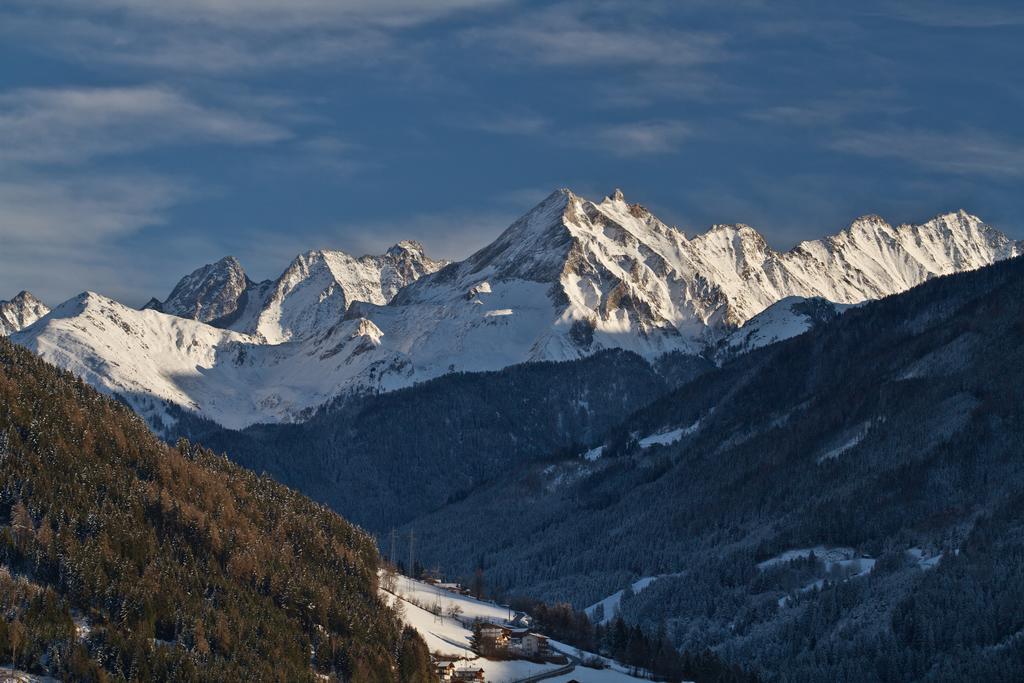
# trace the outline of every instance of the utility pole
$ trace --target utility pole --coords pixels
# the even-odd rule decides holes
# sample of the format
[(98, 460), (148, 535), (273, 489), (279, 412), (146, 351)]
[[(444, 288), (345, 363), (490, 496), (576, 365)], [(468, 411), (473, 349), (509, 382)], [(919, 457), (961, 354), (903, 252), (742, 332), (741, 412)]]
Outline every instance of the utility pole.
[(389, 562), (393, 565), (397, 566), (396, 549), (396, 531), (393, 527), (390, 532), (390, 550), (388, 558)]
[(435, 598), (433, 611), (435, 615), (435, 622), (439, 621), (440, 623), (444, 624), (444, 614), (441, 600), (440, 587), (435, 584), (434, 587), (434, 592)]
[(409, 557), (408, 576), (415, 579), (414, 556), (415, 534), (413, 529), (410, 529), (409, 536)]

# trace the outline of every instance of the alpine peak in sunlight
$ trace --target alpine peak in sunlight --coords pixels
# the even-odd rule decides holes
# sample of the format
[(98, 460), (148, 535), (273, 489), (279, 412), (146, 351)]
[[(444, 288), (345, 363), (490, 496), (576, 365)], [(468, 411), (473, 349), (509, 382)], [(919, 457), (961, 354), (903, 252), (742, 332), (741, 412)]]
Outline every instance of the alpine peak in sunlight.
[(327, 402), (350, 394), (393, 390), (452, 372), (494, 370), (524, 362), (573, 360), (607, 349), (626, 349), (651, 360), (668, 353), (725, 356), (804, 332), (813, 321), (806, 306), (793, 306), (794, 301), (819, 300), (828, 306), (857, 304), (900, 292), (937, 276), (973, 269), (1017, 255), (1023, 247), (966, 211), (941, 215), (918, 225), (891, 226), (878, 216), (863, 216), (834, 236), (800, 243), (786, 253), (773, 250), (756, 230), (746, 225), (718, 225), (692, 236), (661, 221), (641, 205), (628, 203), (620, 190), (597, 202), (560, 188), (516, 221), (490, 244), (462, 261), (448, 264), (427, 257), (419, 242), (402, 241), (380, 256), (353, 257), (341, 251), (315, 250), (298, 255), (277, 280), (253, 283), (231, 256), (185, 275), (164, 302), (154, 300), (141, 312), (98, 294), (86, 293), (60, 305), (48, 316), (14, 335), (14, 340), (130, 404), (162, 431), (174, 420), (167, 408), (172, 404), (229, 427), (305, 419)]

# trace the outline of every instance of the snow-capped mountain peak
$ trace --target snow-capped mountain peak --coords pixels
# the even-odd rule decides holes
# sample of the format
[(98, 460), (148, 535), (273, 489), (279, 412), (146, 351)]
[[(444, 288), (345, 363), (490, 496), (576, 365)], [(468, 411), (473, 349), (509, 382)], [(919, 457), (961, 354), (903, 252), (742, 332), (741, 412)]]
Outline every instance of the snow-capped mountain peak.
[(441, 268), (446, 263), (428, 258), (421, 244), (413, 241), (403, 241), (389, 248), (384, 255), (355, 257), (338, 250), (316, 250), (299, 255), (267, 292), (252, 320), (241, 320), (231, 328), (257, 335), (271, 343), (308, 338), (328, 329), (343, 319), (352, 302), (363, 302), (378, 305), (386, 305), (399, 290), (423, 276)]
[(46, 305), (29, 292), (23, 290), (10, 300), (6, 301), (0, 301), (0, 335), (10, 335), (30, 325), (40, 318), (46, 315), (50, 310)]
[[(919, 225), (892, 226), (877, 216), (863, 216), (832, 237), (802, 242), (788, 252), (775, 251), (755, 229), (744, 224), (718, 225), (690, 237), (616, 191), (596, 203), (563, 188), (555, 191), (479, 251), (452, 265), (427, 258), (419, 242), (401, 241), (379, 256), (354, 257), (341, 251), (315, 250), (297, 256), (278, 279), (247, 286), (233, 299), (237, 287), (227, 287), (236, 311), (211, 322), (221, 328), (152, 311), (126, 313), (109, 300), (64, 308), (14, 338), (105, 389), (130, 396), (149, 396), (193, 409), (229, 426), (297, 419), (339, 394), (359, 390), (390, 390), (450, 372), (492, 370), (527, 361), (576, 359), (608, 348), (624, 348), (652, 358), (668, 351), (737, 353), (790, 336), (841, 312), (843, 306), (900, 292), (936, 276), (980, 267), (1021, 253), (1021, 245), (966, 212), (945, 213)], [(218, 274), (242, 272), (236, 261), (224, 260), (186, 277), (195, 302), (222, 301), (210, 293), (226, 291), (203, 283), (239, 283)]]
[(252, 284), (238, 260), (232, 256), (227, 256), (214, 263), (205, 265), (180, 280), (165, 301), (159, 302), (153, 299), (144, 308), (150, 308), (181, 317), (210, 322), (232, 315), (239, 307), (242, 298), (246, 291)]
[(426, 274), (434, 272), (447, 263), (428, 258), (421, 243), (408, 239), (391, 246), (382, 256), (353, 257), (343, 251), (322, 249), (310, 251), (297, 255), (278, 279), (255, 283), (250, 280), (237, 259), (229, 256), (200, 268), (181, 279), (164, 302), (153, 298), (143, 307), (257, 336), (268, 343), (275, 344), (316, 335), (341, 321), (350, 305), (357, 301), (385, 305), (403, 287)]

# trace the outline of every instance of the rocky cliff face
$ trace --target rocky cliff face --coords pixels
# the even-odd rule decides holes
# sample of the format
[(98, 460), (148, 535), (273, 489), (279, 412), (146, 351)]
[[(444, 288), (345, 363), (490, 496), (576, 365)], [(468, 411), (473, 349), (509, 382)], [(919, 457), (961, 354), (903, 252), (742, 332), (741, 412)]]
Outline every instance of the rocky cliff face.
[(151, 300), (144, 308), (156, 310), (181, 317), (207, 322), (212, 322), (233, 314), (238, 310), (242, 298), (253, 283), (247, 277), (240, 263), (234, 257), (228, 256), (212, 264), (207, 264), (181, 279), (165, 301)]
[(30, 325), (48, 313), (50, 309), (41, 301), (29, 292), (22, 291), (8, 301), (0, 301), (0, 335), (10, 335)]

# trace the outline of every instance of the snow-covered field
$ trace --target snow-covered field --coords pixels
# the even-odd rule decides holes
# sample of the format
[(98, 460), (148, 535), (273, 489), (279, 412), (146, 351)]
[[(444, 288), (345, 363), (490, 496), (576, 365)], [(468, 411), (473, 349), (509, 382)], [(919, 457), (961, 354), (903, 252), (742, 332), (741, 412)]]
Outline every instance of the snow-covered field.
[[(484, 670), (488, 681), (492, 683), (510, 683), (548, 671), (555, 672), (565, 665), (548, 663), (541, 664), (523, 660), (495, 661), (478, 657), (469, 648), (471, 631), (468, 625), (478, 618), (506, 626), (515, 615), (509, 608), (446, 591), (431, 585), (398, 575), (394, 595), (382, 590), (382, 595), (392, 605), (396, 599), (401, 600), (405, 613), (405, 621), (421, 634), (431, 652), (463, 658), (456, 666)], [(611, 669), (599, 670), (578, 666), (569, 674), (545, 680), (562, 681), (578, 680), (582, 683), (636, 683), (641, 680), (627, 674), (624, 668), (606, 659)], [(549, 642), (552, 648), (573, 658), (578, 654), (576, 648), (554, 641)], [(435, 603), (441, 607), (441, 616), (437, 616), (429, 610)], [(460, 611), (458, 619), (449, 616), (452, 607), (457, 607)], [(593, 654), (582, 653), (586, 657)]]

